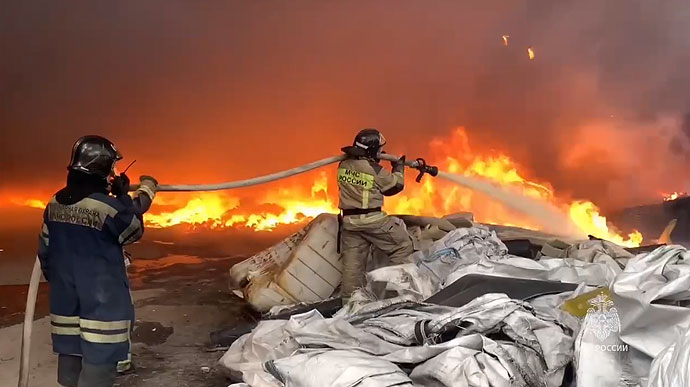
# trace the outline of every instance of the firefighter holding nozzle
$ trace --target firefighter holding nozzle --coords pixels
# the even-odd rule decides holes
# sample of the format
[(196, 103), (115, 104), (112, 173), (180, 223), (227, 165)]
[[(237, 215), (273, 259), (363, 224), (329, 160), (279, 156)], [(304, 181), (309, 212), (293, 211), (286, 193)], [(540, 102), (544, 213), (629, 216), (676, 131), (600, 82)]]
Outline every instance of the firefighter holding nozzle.
[(339, 206), (341, 213), (339, 217), (339, 234), (343, 265), (342, 286), (341, 291), (344, 305), (355, 290), (364, 286), (364, 276), (368, 254), (372, 246), (386, 254), (393, 264), (405, 263), (406, 258), (413, 253), (413, 244), (405, 225), (401, 219), (387, 215), (382, 209), (384, 197), (399, 194), (404, 189), (404, 170), (405, 156), (391, 163), (390, 171), (380, 165), (380, 155), (386, 142), (384, 137), (377, 129), (364, 129), (357, 134), (352, 145), (341, 149), (348, 157), (338, 165)]

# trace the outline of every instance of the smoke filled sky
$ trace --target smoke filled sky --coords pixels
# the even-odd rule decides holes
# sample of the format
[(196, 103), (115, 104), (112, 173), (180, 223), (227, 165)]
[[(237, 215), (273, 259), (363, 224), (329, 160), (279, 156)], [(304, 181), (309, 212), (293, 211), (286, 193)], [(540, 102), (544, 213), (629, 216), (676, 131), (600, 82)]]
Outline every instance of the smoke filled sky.
[[(149, 173), (166, 183), (206, 182), (249, 177), (294, 166), (337, 153), (361, 127), (374, 126), (384, 131), (392, 152), (429, 157), (427, 143), (459, 126), (466, 127), (474, 149), (500, 149), (518, 161), (531, 176), (575, 197), (591, 199), (605, 207), (646, 201), (665, 190), (686, 190), (690, 139), (690, 1), (678, 0), (658, 2), (625, 0), (490, 2), (464, 1), (246, 1), (190, 2), (186, 1), (64, 2), (28, 0), (0, 2), (0, 192), (59, 188), (73, 141), (83, 134), (101, 134), (116, 142), (128, 162), (137, 158), (132, 174)], [(526, 47), (534, 48), (535, 60), (529, 60)], [(510, 35), (508, 47), (503, 45), (502, 35)]]

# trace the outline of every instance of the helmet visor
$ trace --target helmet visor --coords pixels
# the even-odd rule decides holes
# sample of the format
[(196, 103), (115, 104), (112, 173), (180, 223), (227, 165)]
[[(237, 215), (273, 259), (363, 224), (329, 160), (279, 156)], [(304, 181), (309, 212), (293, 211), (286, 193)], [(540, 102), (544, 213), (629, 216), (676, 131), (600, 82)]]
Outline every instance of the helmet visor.
[(114, 157), (114, 158), (116, 162), (122, 160), (123, 158), (122, 154), (119, 151), (112, 143), (111, 145), (110, 145), (115, 154)]
[(386, 144), (386, 140), (382, 133), (379, 134), (380, 140), (379, 138), (380, 148), (383, 148)]

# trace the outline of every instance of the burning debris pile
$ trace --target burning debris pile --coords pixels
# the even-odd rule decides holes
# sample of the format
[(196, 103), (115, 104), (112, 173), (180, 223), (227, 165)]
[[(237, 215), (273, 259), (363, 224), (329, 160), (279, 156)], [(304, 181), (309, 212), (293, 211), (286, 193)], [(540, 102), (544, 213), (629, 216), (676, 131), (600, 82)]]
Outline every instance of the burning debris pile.
[[(154, 227), (167, 227), (179, 224), (217, 228), (245, 226), (258, 231), (271, 230), (281, 225), (309, 220), (322, 213), (338, 213), (334, 179), (335, 173), (320, 171), (302, 180), (297, 179), (293, 185), (277, 187), (245, 199), (223, 193), (207, 193), (195, 195), (186, 202), (179, 198), (165, 198), (153, 208), (153, 213), (145, 218), (148, 225)], [(550, 184), (527, 179), (519, 166), (507, 155), (499, 152), (479, 153), (470, 148), (468, 136), (463, 128), (456, 128), (448, 137), (435, 139), (430, 144), (430, 153), (433, 157), (429, 162), (452, 174), (479, 178), (554, 208), (568, 218), (582, 235), (592, 235), (625, 246), (639, 246), (643, 235), (636, 231), (626, 236), (616, 230), (601, 214), (599, 209), (594, 203), (584, 200), (574, 200), (557, 195)], [(450, 213), (471, 211), (479, 221), (486, 223), (515, 226), (536, 230), (544, 229), (544, 225), (529, 215), (515, 211), (486, 195), (467, 188), (426, 178), (420, 185), (412, 181), (413, 176), (409, 176), (405, 191), (386, 200), (384, 210), (390, 213), (440, 217)]]
[(663, 194), (663, 200), (666, 201), (673, 201), (680, 198), (684, 198), (688, 196), (689, 195), (685, 192), (672, 192), (674, 193), (667, 194)]
[(602, 240), (564, 240), (548, 234), (514, 227), (489, 226), (474, 222), (468, 213), (441, 218), (402, 216), (418, 249), (405, 265), (381, 266), (375, 251), (371, 253), (365, 288), (358, 290), (342, 308), (337, 298), (341, 262), (335, 248), (337, 225), (334, 215), (320, 215), (302, 231), (230, 269), (231, 287), (241, 291), (246, 300), (269, 317), (254, 327), (234, 327), (230, 334), (213, 333), (218, 343), (231, 346), (220, 362), (232, 376), (254, 387), (345, 385), (416, 386), (511, 386), (535, 385), (552, 387), (571, 385), (600, 386), (643, 385), (647, 379), (656, 381), (655, 386), (676, 386), (672, 379), (687, 372), (687, 348), (673, 355), (675, 343), (690, 333), (690, 292), (690, 252), (680, 246), (664, 246), (635, 256), (636, 251)]
[[(272, 185), (265, 190), (240, 193), (210, 192), (189, 194), (159, 195), (150, 212), (145, 215), (146, 226), (157, 228), (180, 227), (218, 229), (243, 227), (259, 231), (270, 231), (285, 224), (304, 223), (323, 213), (338, 213), (334, 171), (321, 170), (290, 181)], [(571, 198), (557, 193), (549, 183), (526, 177), (528, 173), (507, 154), (496, 151), (478, 151), (470, 146), (470, 140), (464, 128), (456, 128), (448, 136), (434, 139), (429, 143), (429, 153), (433, 156), (429, 162), (452, 174), (480, 179), (552, 208), (571, 223), (576, 232), (584, 236), (590, 235), (630, 247), (639, 246), (644, 238), (640, 232), (634, 231), (627, 235), (617, 230), (601, 213), (600, 209), (591, 201)], [(557, 232), (562, 230), (547, 229), (538, 219), (498, 202), (486, 194), (437, 179), (426, 179), (420, 184), (415, 183), (409, 173), (405, 192), (387, 199), (384, 209), (389, 213), (441, 217), (446, 214), (467, 211), (472, 212), (477, 220), (486, 223)], [(33, 198), (17, 197), (10, 200), (18, 205), (42, 208), (46, 204)]]

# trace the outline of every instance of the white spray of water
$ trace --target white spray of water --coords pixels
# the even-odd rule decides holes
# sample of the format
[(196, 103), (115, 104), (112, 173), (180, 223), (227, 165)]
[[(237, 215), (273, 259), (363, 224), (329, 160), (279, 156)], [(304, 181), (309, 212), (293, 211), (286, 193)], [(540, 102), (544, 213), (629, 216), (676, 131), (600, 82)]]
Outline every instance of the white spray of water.
[(438, 176), (444, 179), (482, 193), (525, 215), (531, 219), (539, 223), (543, 231), (561, 236), (575, 238), (581, 238), (586, 236), (573, 222), (570, 218), (554, 205), (534, 199), (514, 190), (492, 184), (490, 182), (470, 177), (443, 172), (439, 171)]

